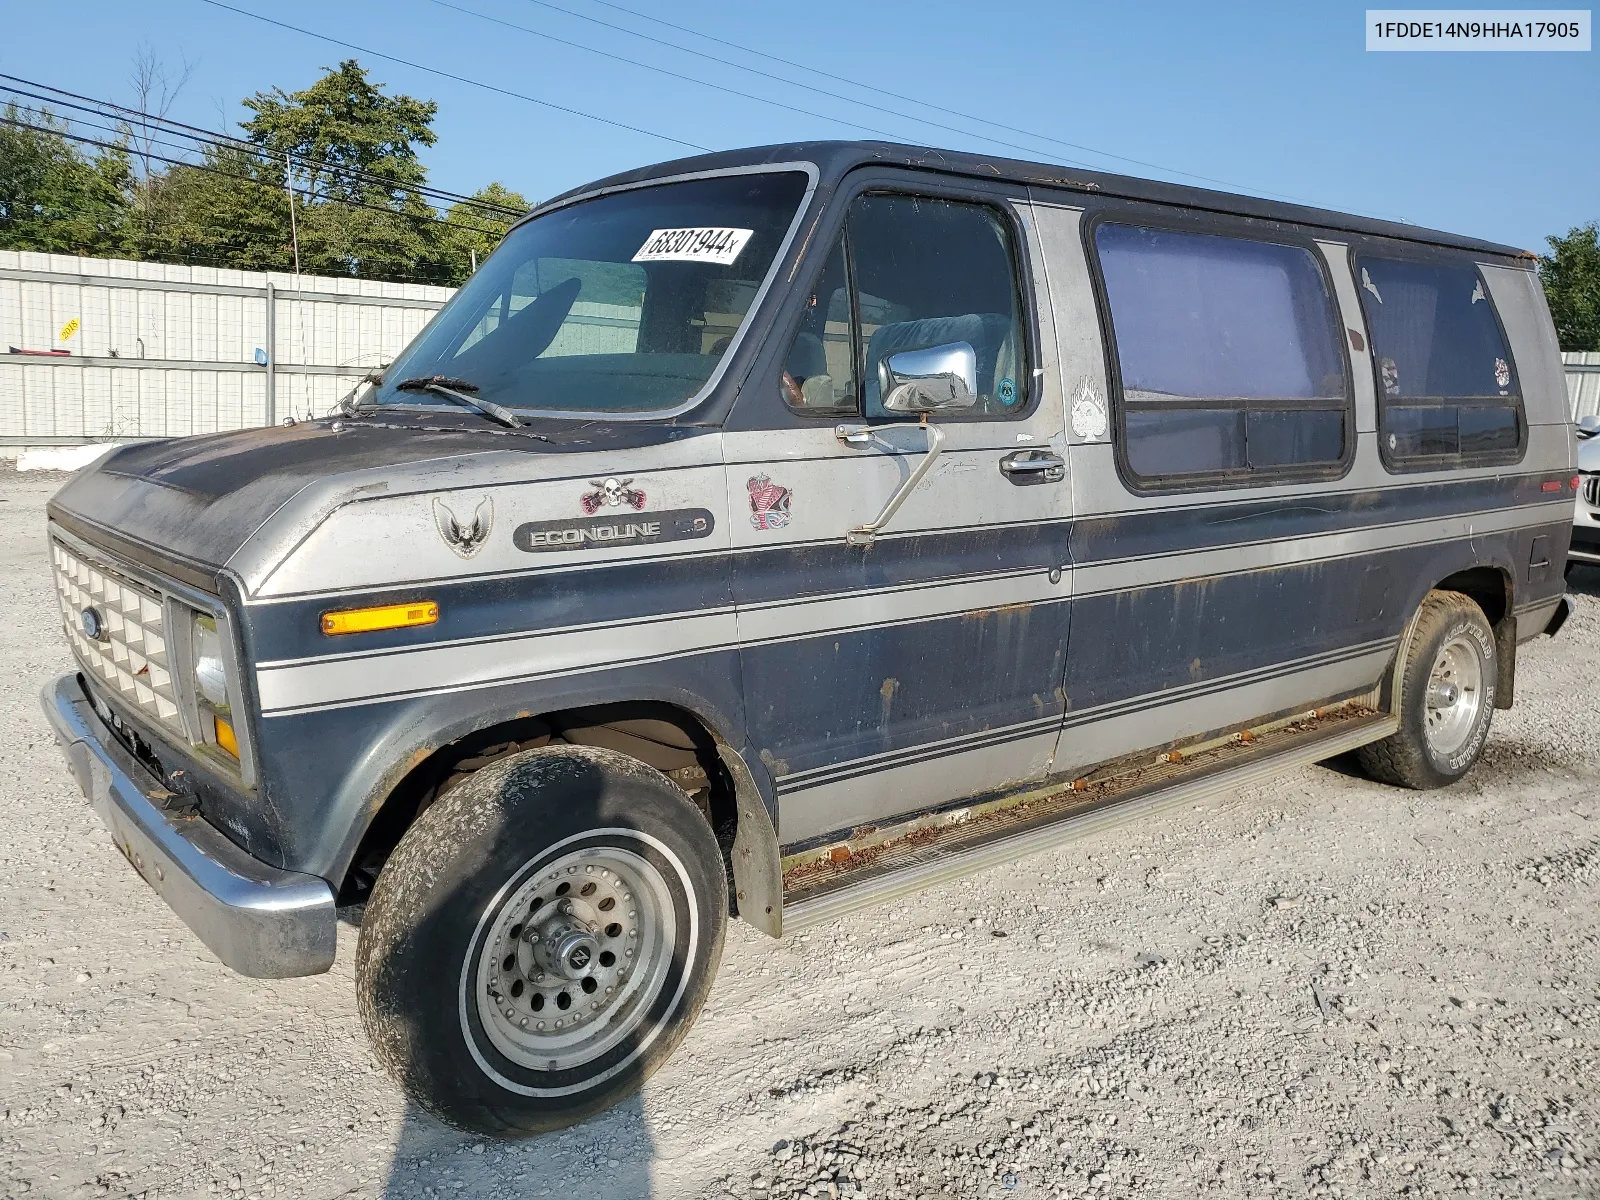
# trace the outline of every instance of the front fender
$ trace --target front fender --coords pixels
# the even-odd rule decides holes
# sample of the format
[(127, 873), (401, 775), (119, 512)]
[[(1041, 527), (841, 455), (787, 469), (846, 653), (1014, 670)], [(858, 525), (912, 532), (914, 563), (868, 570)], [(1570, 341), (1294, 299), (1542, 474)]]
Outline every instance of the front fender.
[(441, 748), (464, 737), (515, 720), (568, 708), (628, 701), (654, 701), (673, 705), (692, 713), (721, 741), (734, 747), (744, 744), (745, 724), (737, 652), (725, 650), (666, 661), (536, 681), (450, 691), (382, 703), (338, 707), (266, 718), (261, 723), (263, 783), (283, 830), (283, 867), (323, 877), (336, 886), (341, 882), (371, 822), (398, 785)]

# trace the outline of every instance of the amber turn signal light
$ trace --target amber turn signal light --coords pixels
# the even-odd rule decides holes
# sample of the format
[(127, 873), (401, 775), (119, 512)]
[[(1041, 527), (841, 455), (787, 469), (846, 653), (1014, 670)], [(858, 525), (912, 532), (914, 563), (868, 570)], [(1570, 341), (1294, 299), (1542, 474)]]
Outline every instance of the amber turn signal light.
[(236, 758), (239, 758), (239, 748), (235, 733), (231, 725), (220, 717), (214, 717), (215, 735), (217, 744)]
[(335, 635), (376, 631), (432, 624), (438, 620), (438, 605), (431, 601), (421, 601), (413, 603), (390, 605), (325, 613), (321, 618), (321, 629), (324, 634)]

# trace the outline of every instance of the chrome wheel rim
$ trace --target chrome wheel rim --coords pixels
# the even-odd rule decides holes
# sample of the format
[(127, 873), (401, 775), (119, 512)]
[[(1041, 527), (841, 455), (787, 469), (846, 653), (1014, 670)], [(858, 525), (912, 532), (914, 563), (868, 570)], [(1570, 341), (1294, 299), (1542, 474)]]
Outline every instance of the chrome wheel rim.
[(1470, 738), (1482, 707), (1483, 666), (1477, 647), (1465, 634), (1457, 634), (1446, 641), (1440, 650), (1429, 676), (1426, 701), (1426, 733), (1429, 747), (1437, 756), (1448, 756), (1460, 750)]
[(510, 1061), (535, 1070), (569, 1070), (599, 1058), (640, 1028), (666, 981), (676, 935), (676, 918), (670, 890), (660, 871), (640, 853), (607, 843), (577, 849), (539, 867), (491, 914), (472, 977), (478, 1016), (489, 1041)]

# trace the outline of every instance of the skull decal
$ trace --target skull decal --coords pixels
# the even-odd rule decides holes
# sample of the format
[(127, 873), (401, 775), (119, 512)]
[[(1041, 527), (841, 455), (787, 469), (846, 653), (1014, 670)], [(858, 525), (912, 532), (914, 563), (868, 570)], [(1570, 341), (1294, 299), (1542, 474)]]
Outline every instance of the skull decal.
[(603, 507), (619, 507), (626, 505), (635, 510), (642, 510), (646, 502), (646, 496), (643, 491), (631, 487), (632, 478), (619, 479), (615, 477), (608, 477), (603, 480), (590, 480), (590, 485), (597, 490), (582, 495), (580, 502), (584, 513), (591, 516)]

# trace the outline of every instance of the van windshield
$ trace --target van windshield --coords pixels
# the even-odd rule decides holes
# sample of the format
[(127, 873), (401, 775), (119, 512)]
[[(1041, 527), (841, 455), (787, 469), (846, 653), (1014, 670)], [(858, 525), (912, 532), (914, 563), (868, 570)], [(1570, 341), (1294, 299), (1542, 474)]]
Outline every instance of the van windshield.
[(806, 191), (807, 175), (787, 171), (742, 174), (628, 190), (563, 207), (517, 227), (387, 370), (374, 396), (378, 404), (453, 406), (455, 401), (423, 386), (434, 378), (449, 388), (516, 411), (645, 412), (673, 408), (702, 390), (746, 319)]

